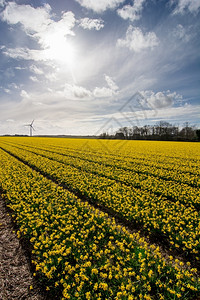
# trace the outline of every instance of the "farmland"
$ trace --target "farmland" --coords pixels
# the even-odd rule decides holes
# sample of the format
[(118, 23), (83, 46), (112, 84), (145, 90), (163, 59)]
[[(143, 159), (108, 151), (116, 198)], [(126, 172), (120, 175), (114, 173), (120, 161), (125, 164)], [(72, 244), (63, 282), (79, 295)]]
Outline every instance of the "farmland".
[(29, 241), (32, 251), (31, 255), (34, 274), (45, 287), (49, 295), (58, 295), (58, 299), (197, 299), (200, 291), (199, 269), (200, 245), (200, 168), (200, 143), (191, 143), (140, 141), (129, 141), (39, 138), (0, 137), (0, 187), (2, 196), (10, 210), (13, 219), (18, 227), (17, 234), (19, 239), (23, 238)]

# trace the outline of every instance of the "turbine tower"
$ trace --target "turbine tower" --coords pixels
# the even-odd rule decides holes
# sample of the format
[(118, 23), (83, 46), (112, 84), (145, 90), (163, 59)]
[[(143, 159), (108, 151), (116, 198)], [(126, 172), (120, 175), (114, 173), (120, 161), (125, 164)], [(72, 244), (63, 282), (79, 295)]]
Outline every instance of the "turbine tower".
[(33, 126), (33, 124), (34, 120), (29, 124), (28, 124), (24, 126), (29, 126), (30, 128), (30, 137), (32, 137), (32, 130), (35, 130)]

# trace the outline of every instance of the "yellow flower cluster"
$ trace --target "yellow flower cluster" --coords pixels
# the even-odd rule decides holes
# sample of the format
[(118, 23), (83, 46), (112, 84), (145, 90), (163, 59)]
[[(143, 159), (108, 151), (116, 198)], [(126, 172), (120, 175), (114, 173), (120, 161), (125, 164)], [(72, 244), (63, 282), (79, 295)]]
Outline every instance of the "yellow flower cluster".
[[(165, 161), (165, 164), (160, 162), (142, 157), (126, 158), (121, 157), (121, 159), (112, 156), (98, 155), (89, 153), (81, 152), (75, 154), (74, 151), (68, 150), (47, 148), (39, 149), (35, 147), (30, 150), (30, 146), (26, 149), (33, 151), (33, 152), (63, 163), (94, 173), (94, 171), (99, 175), (107, 176), (109, 178), (118, 180), (146, 190), (147, 189), (151, 191), (176, 200), (178, 199), (185, 204), (196, 204), (200, 209), (200, 203), (199, 198), (200, 194), (197, 188), (200, 186), (200, 171), (198, 166), (198, 162), (191, 165), (190, 170), (185, 168), (181, 168), (180, 163), (171, 159), (170, 163)], [(178, 169), (176, 163), (178, 163)]]
[[(46, 290), (57, 291), (61, 299), (152, 299), (156, 297), (160, 299), (188, 299), (197, 297), (200, 290), (200, 283), (197, 278), (195, 269), (183, 268), (182, 263), (178, 260), (167, 263), (161, 254), (159, 248), (149, 245), (140, 237), (139, 233), (131, 234), (124, 228), (119, 226), (105, 214), (94, 208), (86, 202), (82, 201), (72, 193), (58, 185), (4, 151), (0, 150), (1, 159), (0, 164), (0, 186), (7, 204), (13, 210), (13, 215), (19, 227), (18, 236), (24, 236), (29, 239), (32, 245), (33, 263), (35, 267), (35, 272), (38, 273), (46, 286)], [(178, 237), (183, 237), (176, 243), (189, 249), (198, 251), (199, 244), (194, 245), (195, 239), (199, 233), (195, 208), (155, 196), (147, 190), (138, 189), (113, 179), (93, 173), (73, 166), (64, 162), (59, 162), (51, 156), (51, 151), (64, 153), (68, 152), (57, 139), (23, 139), (1, 138), (0, 142), (3, 149), (9, 151), (22, 160), (43, 173), (72, 188), (80, 193), (113, 209), (124, 217), (138, 222), (142, 221), (145, 228), (166, 233), (172, 242)], [(112, 161), (112, 157), (120, 161), (122, 154), (104, 153), (98, 141), (93, 141), (88, 152), (84, 154), (82, 149), (78, 149), (83, 141), (79, 140), (69, 140), (65, 142), (71, 156), (82, 155), (82, 160), (88, 160), (95, 157), (95, 152), (103, 154)], [(124, 150), (124, 156), (128, 159), (132, 155)], [(175, 226), (179, 227), (174, 234)], [(187, 245), (182, 242), (187, 241)]]
[[(139, 157), (125, 155), (126, 151), (124, 149), (124, 163), (122, 154), (114, 155), (111, 153), (104, 154), (102, 150), (97, 154), (94, 152), (77, 149), (64, 149), (44, 142), (39, 139), (33, 145), (22, 145), (16, 142), (13, 146), (4, 144), (4, 148), (13, 153), (55, 180), (76, 192), (81, 196), (89, 198), (90, 201), (102, 203), (107, 207), (112, 209), (126, 219), (137, 224), (142, 224), (145, 229), (150, 232), (162, 235), (168, 240), (172, 247), (188, 253), (198, 260), (200, 256), (200, 242), (199, 238), (200, 234), (199, 210), (200, 204), (200, 191), (196, 188), (192, 186), (166, 179), (143, 172), (138, 173), (139, 165), (142, 171), (143, 166), (151, 161), (149, 156), (146, 163), (147, 154), (143, 149), (143, 153), (139, 152)], [(188, 159), (188, 165), (192, 164), (197, 166), (199, 161), (195, 147), (193, 155), (195, 159), (187, 158), (187, 154), (184, 160), (180, 154), (180, 162), (183, 161), (184, 167)], [(173, 154), (166, 152), (165, 158), (172, 154), (170, 162), (172, 170), (174, 155), (176, 162), (178, 153)], [(98, 149), (99, 141), (90, 141), (94, 149)], [(155, 168), (156, 164), (153, 158), (151, 164)], [(199, 145), (189, 143), (191, 148)], [(100, 163), (100, 157), (103, 158), (103, 163)], [(140, 161), (140, 163), (135, 164), (134, 160)], [(151, 145), (159, 145), (159, 141)], [(181, 143), (169, 144), (177, 146)], [(152, 157), (157, 157), (153, 152)], [(188, 142), (183, 144), (188, 146)], [(195, 172), (199, 172), (196, 167)], [(137, 164), (137, 170), (134, 169)], [(82, 140), (78, 140), (80, 144)]]

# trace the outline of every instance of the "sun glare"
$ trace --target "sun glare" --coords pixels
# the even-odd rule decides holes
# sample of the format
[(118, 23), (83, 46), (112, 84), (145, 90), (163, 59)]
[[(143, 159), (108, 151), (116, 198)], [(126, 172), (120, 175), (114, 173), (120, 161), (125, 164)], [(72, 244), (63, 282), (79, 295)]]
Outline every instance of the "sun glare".
[(62, 36), (59, 37), (59, 34), (56, 38), (55, 35), (53, 40), (49, 41), (49, 46), (47, 50), (46, 48), (46, 54), (49, 58), (57, 61), (63, 64), (67, 64), (67, 65), (71, 66), (74, 64), (75, 60), (75, 49), (71, 41), (69, 40), (68, 40)]

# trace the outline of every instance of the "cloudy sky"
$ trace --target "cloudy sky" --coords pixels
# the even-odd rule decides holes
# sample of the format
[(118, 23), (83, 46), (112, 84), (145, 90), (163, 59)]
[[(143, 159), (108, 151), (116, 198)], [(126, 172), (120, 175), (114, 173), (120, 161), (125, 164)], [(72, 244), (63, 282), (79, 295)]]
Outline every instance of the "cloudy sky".
[(29, 134), (29, 128), (23, 125), (30, 123), (34, 119), (35, 134), (87, 134), (92, 135), (124, 126), (151, 124), (163, 120), (180, 126), (187, 121), (200, 127), (200, 0), (100, 0), (46, 0), (18, 0), (12, 1), (0, 0), (0, 134)]

